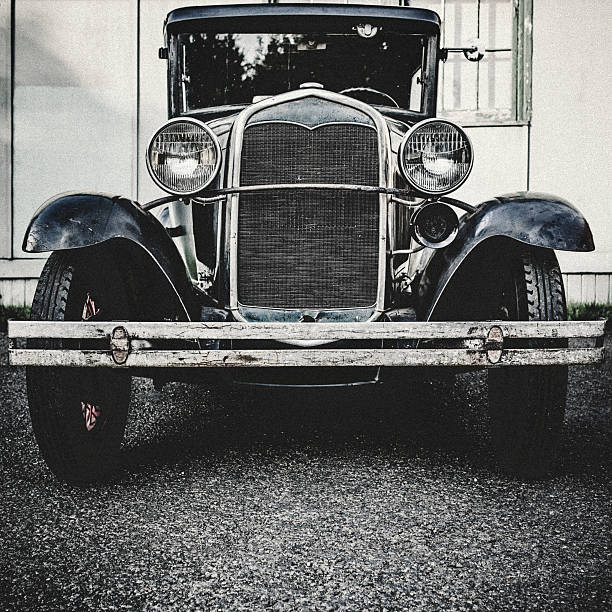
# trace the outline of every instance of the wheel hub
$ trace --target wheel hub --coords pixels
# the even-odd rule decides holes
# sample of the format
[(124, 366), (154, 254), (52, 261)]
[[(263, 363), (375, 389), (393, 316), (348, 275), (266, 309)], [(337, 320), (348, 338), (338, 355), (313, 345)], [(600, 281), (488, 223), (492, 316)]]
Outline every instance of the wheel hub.
[(99, 314), (100, 310), (101, 309), (97, 308), (94, 300), (88, 291), (87, 294), (82, 313), (82, 320), (86, 321)]
[(96, 425), (97, 421), (101, 414), (100, 406), (83, 402), (81, 402), (82, 413), (87, 431), (93, 430)]

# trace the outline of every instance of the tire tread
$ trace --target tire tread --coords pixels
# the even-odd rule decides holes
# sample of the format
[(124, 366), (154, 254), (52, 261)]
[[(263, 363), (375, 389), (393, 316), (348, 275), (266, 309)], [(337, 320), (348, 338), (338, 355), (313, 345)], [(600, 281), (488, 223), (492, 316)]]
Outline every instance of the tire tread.
[[(540, 478), (549, 471), (557, 449), (564, 414), (567, 379), (567, 368), (559, 366), (517, 368), (489, 372), (489, 393), (494, 442), (501, 465), (508, 472), (527, 477)], [(532, 247), (524, 247), (515, 255), (514, 280), (518, 306), (517, 319), (522, 320), (566, 320), (566, 307), (564, 289), (560, 270), (554, 251)], [(530, 342), (531, 347), (544, 346), (560, 346), (560, 340)]]
[[(85, 456), (64, 437), (65, 401), (65, 388), (74, 388), (74, 379), (83, 375), (77, 368), (67, 372), (65, 368), (47, 367), (31, 367), (26, 370), (28, 398), (32, 423), (42, 456), (51, 470), (60, 478), (74, 484), (85, 484), (106, 478), (115, 468), (122, 439), (129, 398), (129, 376), (111, 374), (113, 382), (107, 386), (116, 390), (116, 404), (113, 408), (113, 423), (101, 432), (101, 438), (90, 446), (89, 454)], [(70, 295), (77, 267), (81, 265), (86, 269), (87, 261), (76, 257), (73, 251), (51, 253), (43, 269), (33, 299), (31, 313), (31, 320), (61, 320), (78, 317), (74, 300), (69, 313)], [(46, 340), (30, 343), (41, 348), (62, 348), (62, 340)]]

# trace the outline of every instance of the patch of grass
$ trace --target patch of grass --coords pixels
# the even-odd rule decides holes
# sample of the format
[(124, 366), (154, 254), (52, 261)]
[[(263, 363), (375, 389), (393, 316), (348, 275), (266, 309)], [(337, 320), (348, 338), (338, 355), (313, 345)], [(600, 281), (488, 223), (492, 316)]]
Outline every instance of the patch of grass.
[[(612, 330), (612, 304), (596, 303), (598, 302), (582, 303), (571, 302), (567, 304), (568, 320), (588, 320), (607, 319), (606, 330)], [(30, 307), (24, 306), (5, 306), (0, 304), (0, 332), (6, 332), (7, 328), (7, 322), (10, 319), (23, 320), (28, 320), (30, 316)]]
[(606, 304), (594, 302), (586, 303), (574, 303), (570, 302), (567, 307), (568, 311), (568, 319), (573, 320), (588, 320), (607, 319), (606, 328), (608, 331), (612, 329), (612, 304)]
[(24, 320), (28, 320), (30, 315), (30, 308), (25, 306), (5, 306), (0, 304), (0, 332), (7, 332), (7, 322), (9, 319)]

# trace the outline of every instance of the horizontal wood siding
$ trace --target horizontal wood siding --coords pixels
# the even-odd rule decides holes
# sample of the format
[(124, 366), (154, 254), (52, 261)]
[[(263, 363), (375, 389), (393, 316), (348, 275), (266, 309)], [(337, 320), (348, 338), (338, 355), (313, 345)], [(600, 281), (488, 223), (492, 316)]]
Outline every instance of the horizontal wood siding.
[(563, 274), (563, 278), (568, 302), (581, 302), (586, 303), (591, 302), (608, 303), (612, 303), (612, 274), (573, 273), (571, 274)]
[[(574, 273), (570, 274), (563, 274), (567, 300), (571, 302), (587, 302), (612, 303), (612, 274), (604, 274)], [(31, 304), (36, 286), (37, 280), (29, 278), (27, 279), (0, 279), (0, 304), (20, 306)]]
[(37, 279), (0, 279), (0, 304), (7, 306), (18, 306), (31, 305), (37, 283)]

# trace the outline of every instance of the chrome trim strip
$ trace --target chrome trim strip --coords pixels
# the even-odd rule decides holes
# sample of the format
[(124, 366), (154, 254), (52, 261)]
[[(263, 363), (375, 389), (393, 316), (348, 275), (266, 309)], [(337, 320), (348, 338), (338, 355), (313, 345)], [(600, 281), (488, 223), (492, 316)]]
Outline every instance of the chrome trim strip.
[(235, 385), (258, 387), (287, 388), (310, 389), (318, 389), (346, 387), (352, 387), (368, 385), (374, 385), (379, 383), (380, 373), (380, 367), (378, 367), (376, 377), (370, 380), (342, 383), (318, 384), (296, 384), (268, 383), (248, 382), (235, 379), (231, 382)]
[[(310, 189), (346, 190), (363, 191), (388, 194), (392, 196), (391, 200), (404, 206), (412, 208), (416, 208), (424, 204), (427, 200), (421, 197), (413, 201), (403, 200), (398, 196), (414, 197), (415, 192), (411, 190), (389, 187), (381, 187), (366, 185), (319, 183), (300, 183), (280, 184), (272, 184), (241, 186), (230, 188), (223, 188), (211, 190), (206, 189), (191, 197), (192, 200), (199, 204), (205, 204), (225, 201), (228, 195), (235, 193), (276, 190), (275, 189), (291, 190)], [(181, 196), (166, 196), (141, 205), (144, 210), (150, 210), (161, 205), (179, 200)], [(474, 212), (476, 207), (456, 199), (444, 196), (435, 199), (470, 212)]]
[(336, 125), (358, 125), (375, 130), (375, 126), (359, 121), (348, 122), (350, 121), (329, 122), (321, 123), (311, 127), (305, 124), (296, 121), (286, 120), (264, 120), (260, 121), (256, 121), (249, 123), (249, 127), (274, 123), (274, 124), (279, 123), (297, 125), (311, 131), (315, 130), (322, 127)]
[[(231, 194), (238, 194), (244, 192), (271, 191), (279, 189), (286, 190), (302, 190), (306, 189), (315, 190), (338, 190), (363, 191), (394, 196), (397, 194), (408, 196), (414, 193), (411, 191), (397, 188), (366, 185), (335, 183), (293, 183), (287, 184), (280, 183), (274, 184), (252, 185), (218, 189), (209, 191), (203, 191), (202, 194), (209, 194), (192, 197), (196, 202), (204, 204), (222, 199)], [(418, 203), (410, 204), (410, 206), (415, 207), (420, 206), (425, 201), (421, 199)]]
[[(228, 160), (228, 180), (232, 189), (240, 187), (241, 156), (244, 133), (248, 119), (256, 113), (266, 108), (309, 97), (315, 97), (360, 110), (374, 121), (377, 130), (379, 154), (379, 183), (382, 188), (392, 184), (392, 166), (390, 158), (391, 145), (388, 127), (382, 115), (369, 105), (358, 100), (332, 92), (318, 89), (301, 89), (264, 100), (245, 109), (235, 121), (230, 140)], [(379, 193), (379, 245), (378, 288), (374, 312), (368, 321), (376, 320), (384, 310), (385, 283), (386, 279), (388, 209), (390, 200), (389, 194)], [(237, 321), (246, 321), (240, 311), (237, 282), (238, 232), (238, 215), (239, 195), (234, 191), (229, 201), (231, 219), (229, 236), (230, 242), (230, 309)]]
[(475, 212), (478, 208), (476, 207), (457, 199), (446, 196), (444, 196), (436, 199), (439, 201), (450, 205), (456, 207), (469, 213)]
[[(323, 325), (342, 323), (362, 323), (372, 321), (372, 317), (375, 310), (375, 304), (369, 306), (356, 308), (340, 308), (332, 310), (300, 309), (296, 308), (291, 309), (256, 307), (240, 303), (240, 312), (243, 321), (249, 321), (248, 325), (258, 325), (264, 322), (276, 325), (288, 324), (295, 325), (300, 323), (302, 316), (306, 314), (312, 316), (318, 324)], [(283, 344), (296, 346), (311, 347), (327, 345), (329, 341), (317, 339), (295, 339), (291, 340), (278, 340)], [(313, 333), (314, 328), (309, 331), (309, 336)]]

